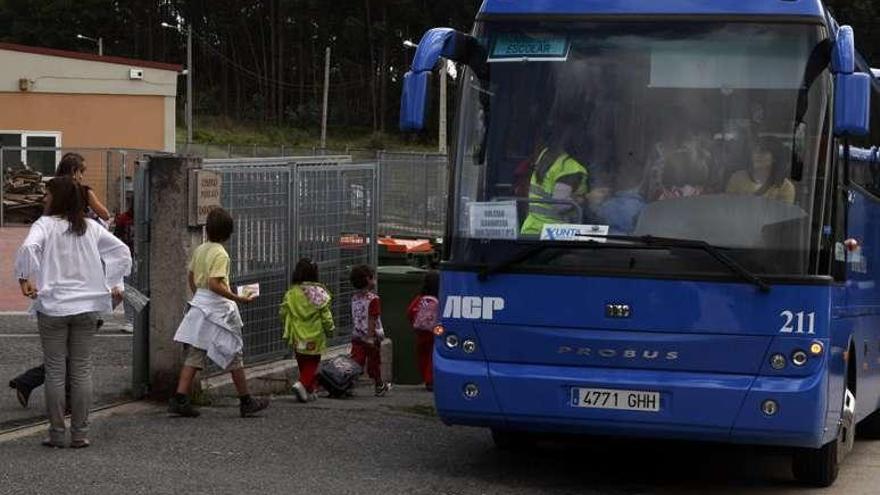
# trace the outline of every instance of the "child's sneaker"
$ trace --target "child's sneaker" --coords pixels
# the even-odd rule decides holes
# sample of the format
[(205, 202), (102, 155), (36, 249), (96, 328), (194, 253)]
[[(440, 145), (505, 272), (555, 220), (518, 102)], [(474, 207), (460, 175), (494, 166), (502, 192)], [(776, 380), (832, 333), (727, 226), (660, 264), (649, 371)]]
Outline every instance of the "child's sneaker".
[(384, 382), (381, 384), (375, 386), (375, 396), (380, 397), (385, 396), (392, 388), (391, 382)]
[(316, 401), (318, 398), (318, 396), (316, 392), (313, 392), (309, 394), (309, 401), (312, 402)]
[(248, 417), (267, 408), (269, 405), (269, 400), (266, 398), (257, 398), (249, 397), (246, 399), (242, 399), (240, 405), (240, 414), (242, 418)]
[(292, 390), (296, 397), (299, 402), (304, 403), (309, 401), (309, 393), (301, 382), (298, 381), (293, 385)]
[(200, 413), (192, 404), (189, 397), (184, 395), (175, 395), (169, 400), (168, 413), (184, 417), (188, 417), (193, 418), (198, 417)]

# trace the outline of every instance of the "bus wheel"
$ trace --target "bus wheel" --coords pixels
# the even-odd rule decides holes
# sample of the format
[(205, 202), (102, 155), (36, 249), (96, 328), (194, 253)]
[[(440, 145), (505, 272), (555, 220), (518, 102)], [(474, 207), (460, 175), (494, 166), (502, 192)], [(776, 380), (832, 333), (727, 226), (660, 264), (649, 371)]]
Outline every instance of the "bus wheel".
[(818, 449), (803, 449), (795, 452), (793, 460), (793, 469), (794, 477), (799, 481), (817, 487), (827, 487), (833, 484), (837, 477), (839, 472), (838, 447), (839, 440), (829, 443)]
[(844, 395), (844, 401), (839, 422), (837, 439), (818, 449), (800, 449), (794, 453), (793, 462), (793, 474), (798, 481), (818, 487), (827, 487), (833, 484), (839, 473), (840, 461), (852, 450), (855, 434), (855, 397), (848, 387)]
[(520, 451), (529, 449), (535, 445), (535, 441), (533, 436), (527, 432), (495, 429), (493, 428), (491, 431), (493, 441), (497, 449), (507, 451)]

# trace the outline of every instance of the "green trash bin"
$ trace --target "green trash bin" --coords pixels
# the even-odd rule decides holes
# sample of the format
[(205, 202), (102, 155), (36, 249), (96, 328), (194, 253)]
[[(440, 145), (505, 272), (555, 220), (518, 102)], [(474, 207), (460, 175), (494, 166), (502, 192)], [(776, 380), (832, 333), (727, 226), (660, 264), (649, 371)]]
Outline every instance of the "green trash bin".
[(415, 348), (415, 335), (406, 315), (406, 309), (414, 297), (420, 292), (427, 270), (409, 266), (379, 266), (378, 271), (378, 289), (382, 302), (382, 320), (387, 337), (393, 340), (393, 348), (392, 379), (395, 384), (419, 384), (423, 382), (418, 369)]

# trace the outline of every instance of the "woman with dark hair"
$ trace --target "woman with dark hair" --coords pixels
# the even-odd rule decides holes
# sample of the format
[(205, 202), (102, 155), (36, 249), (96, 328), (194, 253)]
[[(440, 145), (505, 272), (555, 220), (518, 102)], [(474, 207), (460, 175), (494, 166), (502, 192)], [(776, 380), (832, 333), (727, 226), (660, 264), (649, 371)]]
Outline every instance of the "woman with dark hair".
[[(79, 190), (84, 216), (93, 219), (106, 228), (110, 217), (110, 213), (97, 197), (93, 190), (88, 186), (83, 184), (83, 180), (86, 169), (85, 161), (82, 155), (70, 152), (64, 154), (56, 170), (56, 177), (67, 177), (73, 180)], [(45, 366), (41, 365), (30, 369), (10, 380), (9, 387), (15, 390), (18, 400), (22, 407), (27, 407), (31, 393), (45, 382)], [(99, 318), (96, 326), (100, 328), (103, 324), (103, 320)], [(123, 326), (124, 331), (128, 328)]]
[[(30, 310), (37, 316), (46, 370), (46, 406), (50, 424), (49, 435), (43, 444), (50, 447), (64, 447), (66, 434), (64, 419), (65, 375), (69, 373), (71, 401), (71, 448), (88, 447), (88, 418), (92, 397), (92, 348), (99, 313), (110, 313), (122, 299), (123, 279), (131, 269), (131, 256), (127, 247), (98, 223), (84, 216), (83, 198), (79, 184), (70, 177), (57, 177), (49, 182), (45, 215), (36, 221), (16, 255), (15, 269), (23, 295), (34, 300)], [(65, 358), (69, 358), (69, 366), (65, 366)]]
[(56, 170), (56, 177), (71, 177), (79, 186), (82, 196), (85, 211), (87, 217), (105, 222), (109, 222), (110, 218), (110, 212), (101, 202), (91, 188), (83, 183), (84, 175), (86, 171), (84, 156), (73, 152), (64, 154)]
[(728, 182), (726, 189), (726, 193), (762, 196), (766, 198), (793, 204), (795, 200), (796, 191), (791, 181), (786, 177), (787, 167), (785, 167), (785, 149), (780, 140), (766, 137), (759, 140), (757, 146), (753, 149), (751, 162), (746, 170), (742, 170), (733, 174)]
[(317, 372), (321, 359), (321, 355), (326, 348), (327, 338), (332, 336), (335, 327), (331, 309), (331, 296), (329, 290), (318, 282), (318, 267), (311, 259), (303, 258), (296, 265), (290, 286), (278, 311), (284, 328), (283, 338), (294, 350), (299, 372), (299, 379), (293, 386), (293, 391), (299, 401), (304, 402), (316, 399)]

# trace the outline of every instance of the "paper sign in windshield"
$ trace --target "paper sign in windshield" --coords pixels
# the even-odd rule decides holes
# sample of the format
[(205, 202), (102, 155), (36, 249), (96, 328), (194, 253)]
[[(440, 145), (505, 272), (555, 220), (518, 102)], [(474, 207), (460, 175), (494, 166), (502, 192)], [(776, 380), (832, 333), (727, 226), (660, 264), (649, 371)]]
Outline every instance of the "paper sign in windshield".
[(536, 61), (565, 61), (568, 56), (570, 45), (568, 38), (555, 36), (530, 36), (522, 34), (501, 34), (495, 39), (489, 59), (490, 62), (520, 61), (526, 59)]
[(498, 239), (513, 240), (517, 239), (519, 227), (516, 202), (499, 202), (469, 203), (469, 237), (484, 239)]
[(543, 227), (540, 238), (541, 240), (564, 241), (582, 241), (605, 242), (605, 237), (609, 232), (609, 226), (605, 225), (556, 224), (548, 224)]

